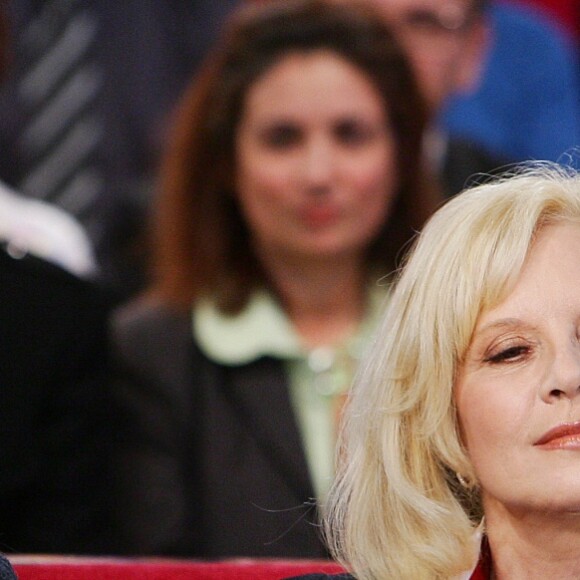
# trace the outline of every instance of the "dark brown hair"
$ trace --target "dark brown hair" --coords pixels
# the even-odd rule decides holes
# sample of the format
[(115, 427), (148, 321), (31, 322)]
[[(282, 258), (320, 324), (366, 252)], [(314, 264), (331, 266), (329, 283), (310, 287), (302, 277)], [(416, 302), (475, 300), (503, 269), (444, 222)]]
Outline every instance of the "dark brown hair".
[(232, 313), (242, 309), (253, 289), (269, 284), (253, 249), (250, 233), (239, 209), (234, 191), (236, 133), (248, 90), (264, 73), (289, 52), (329, 49), (352, 63), (365, 73), (382, 96), (396, 144), (399, 191), (386, 223), (369, 250), (368, 259), (386, 269), (394, 266), (397, 255), (432, 211), (439, 198), (428, 185), (422, 169), (421, 145), (427, 114), (413, 75), (401, 50), (383, 21), (368, 7), (328, 3), (323, 0), (290, 0), (282, 2), (243, 6), (232, 15), (222, 39), (186, 92), (176, 115), (171, 144), (162, 165), (160, 192), (155, 214), (154, 263), (154, 290), (168, 304), (189, 306), (201, 296), (211, 295), (223, 311)]

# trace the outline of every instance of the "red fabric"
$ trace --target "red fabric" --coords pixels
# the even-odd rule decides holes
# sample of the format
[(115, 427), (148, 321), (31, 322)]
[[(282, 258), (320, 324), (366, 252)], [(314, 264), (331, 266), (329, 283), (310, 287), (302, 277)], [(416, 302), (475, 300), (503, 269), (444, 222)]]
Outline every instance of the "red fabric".
[(484, 536), (482, 540), (479, 560), (476, 568), (472, 574), (469, 580), (488, 580), (491, 576), (492, 563), (490, 547), (486, 536)]
[(489, 580), (489, 576), (480, 562), (472, 574), (470, 578), (470, 580)]
[(327, 573), (337, 573), (345, 570), (335, 563), (322, 561), (278, 560), (231, 560), (219, 562), (155, 559), (82, 558), (50, 556), (26, 556), (7, 556), (21, 580), (75, 580), (80, 579), (103, 580), (184, 580), (188, 579), (203, 580), (278, 580), (291, 576), (314, 572)]

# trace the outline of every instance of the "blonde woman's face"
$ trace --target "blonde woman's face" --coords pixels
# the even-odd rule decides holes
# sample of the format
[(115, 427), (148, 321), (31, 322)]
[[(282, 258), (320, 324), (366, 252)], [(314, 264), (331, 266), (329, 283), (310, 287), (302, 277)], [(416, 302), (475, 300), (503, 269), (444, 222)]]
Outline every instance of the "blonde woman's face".
[(566, 223), (545, 227), (540, 233), (514, 290), (500, 305), (482, 314), (456, 386), (456, 402), (467, 449), (481, 486), (486, 518), (527, 517), (544, 513), (552, 517), (565, 517), (580, 512), (580, 226)]
[(382, 98), (369, 79), (350, 62), (329, 51), (319, 51), (287, 54), (256, 81), (247, 94), (236, 142), (237, 153), (236, 184), (240, 206), (259, 249), (271, 255), (308, 259), (325, 257), (342, 258), (361, 255), (376, 237), (387, 217), (396, 186), (396, 178), (394, 144)]

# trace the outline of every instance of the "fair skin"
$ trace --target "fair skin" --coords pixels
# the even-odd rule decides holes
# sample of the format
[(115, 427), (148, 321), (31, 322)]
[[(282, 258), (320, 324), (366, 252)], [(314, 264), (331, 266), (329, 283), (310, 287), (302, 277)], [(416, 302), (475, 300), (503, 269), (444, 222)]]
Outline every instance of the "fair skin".
[(284, 55), (249, 88), (237, 134), (237, 192), (242, 211), (253, 234), (256, 249), (286, 307), (291, 319), (307, 345), (333, 344), (349, 335), (362, 317), (365, 288), (365, 252), (387, 218), (396, 186), (393, 143), (383, 99), (367, 76), (343, 57), (325, 50)]
[[(366, 0), (383, 15), (405, 49), (415, 70), (419, 82), (429, 103), (434, 111), (439, 110), (450, 95), (456, 92), (466, 92), (474, 89), (481, 74), (482, 65), (487, 43), (487, 27), (482, 17), (470, 20), (471, 0)], [(345, 2), (350, 0), (334, 0)]]
[(563, 222), (548, 226), (541, 230), (514, 289), (501, 304), (481, 314), (456, 385), (456, 399), (463, 436), (481, 488), (486, 523), (496, 578), (513, 580), (543, 578), (571, 579), (580, 577), (580, 295), (580, 224)]

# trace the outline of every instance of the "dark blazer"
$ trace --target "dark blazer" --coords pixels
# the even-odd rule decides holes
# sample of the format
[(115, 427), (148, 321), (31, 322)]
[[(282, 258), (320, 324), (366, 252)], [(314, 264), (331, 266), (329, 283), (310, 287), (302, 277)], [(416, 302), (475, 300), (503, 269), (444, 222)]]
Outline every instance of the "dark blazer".
[(143, 554), (164, 554), (205, 557), (243, 556), (284, 557), (327, 557), (326, 552), (320, 540), (312, 486), (298, 430), (291, 407), (286, 380), (279, 361), (267, 358), (239, 367), (225, 367), (208, 360), (193, 342), (190, 313), (173, 313), (160, 306), (135, 305), (119, 312), (114, 320), (114, 338), (119, 368), (119, 384), (115, 389), (118, 399), (120, 416), (117, 423), (126, 427), (118, 444), (117, 467), (120, 477), (116, 510), (124, 529), (128, 552)]
[(111, 531), (106, 519), (105, 494), (109, 486), (106, 480), (106, 455), (108, 451), (105, 416), (108, 412), (104, 384), (107, 350), (106, 338), (108, 302), (93, 286), (56, 267), (30, 256), (14, 259), (0, 248), (0, 550), (4, 552), (53, 552), (76, 553), (98, 552), (106, 549)]

